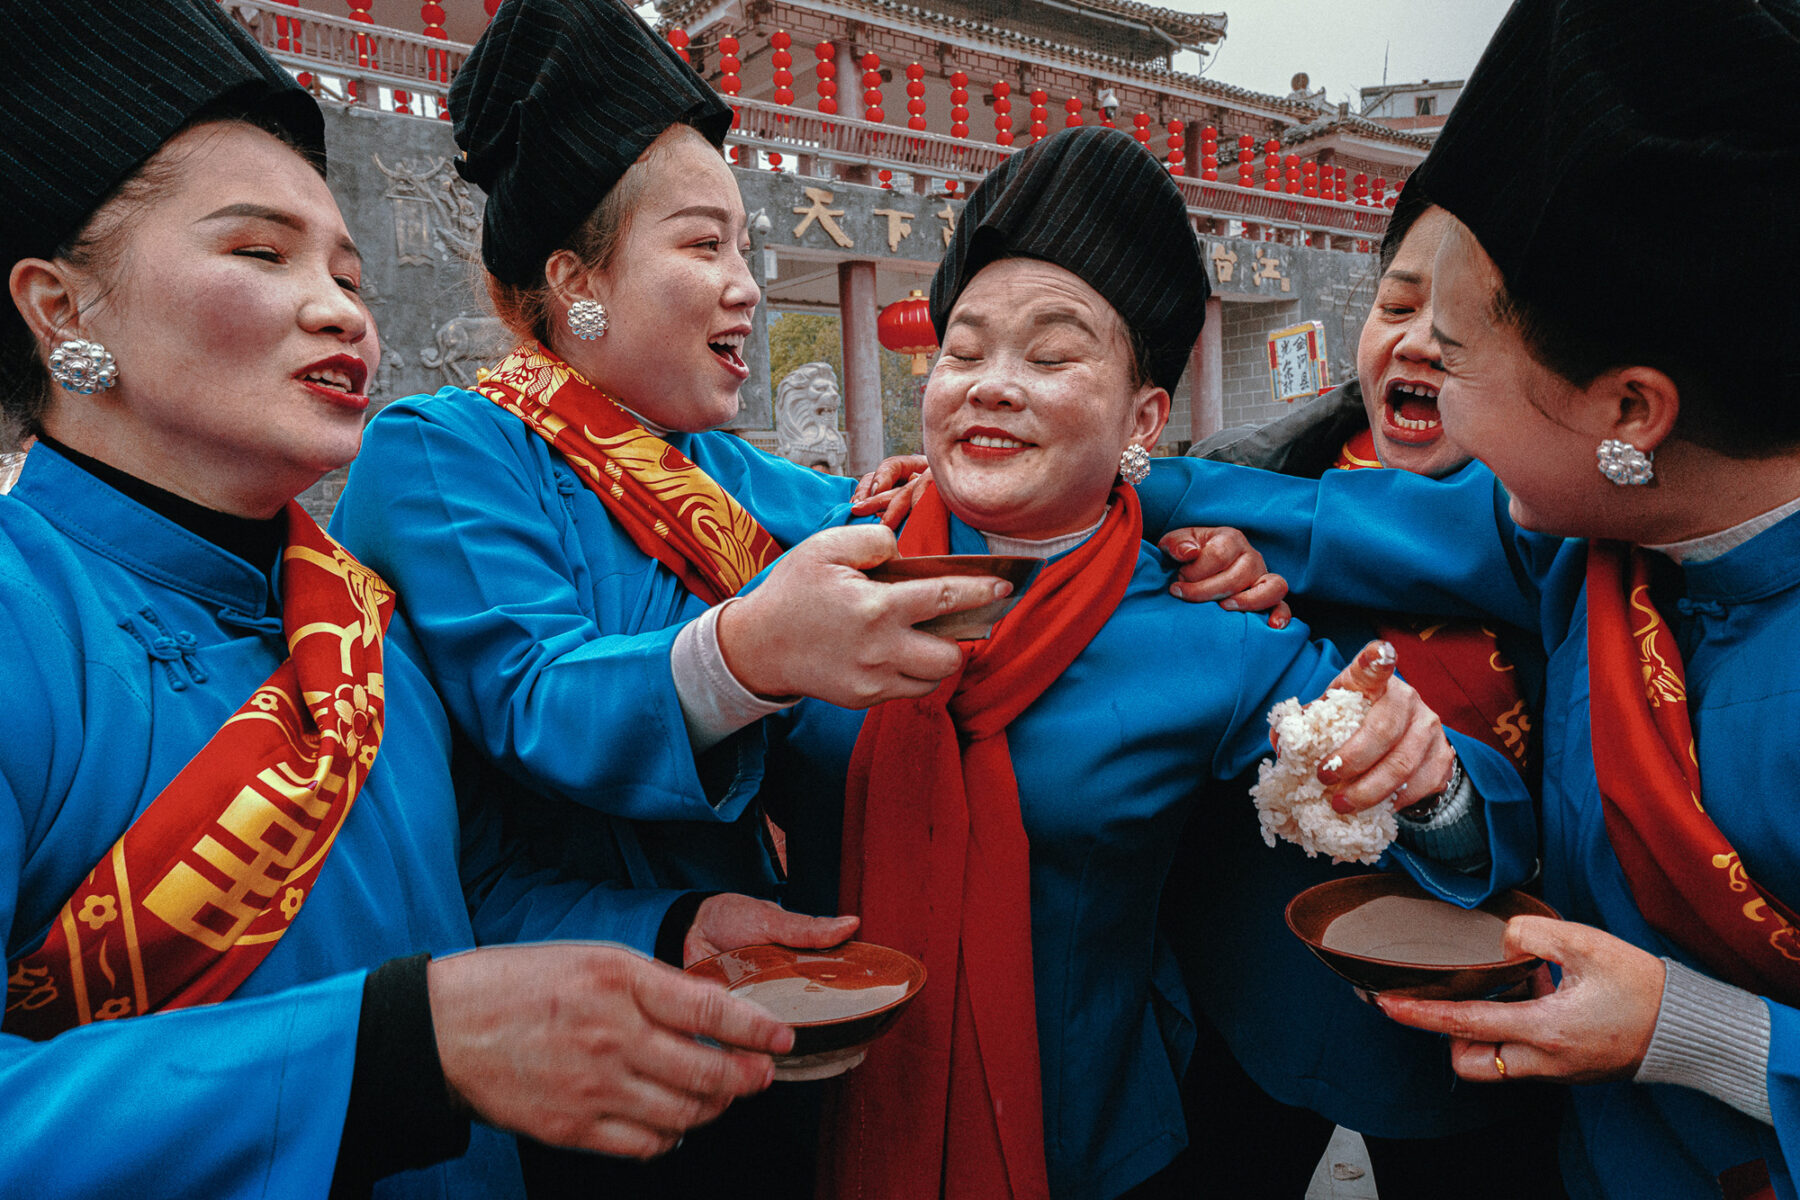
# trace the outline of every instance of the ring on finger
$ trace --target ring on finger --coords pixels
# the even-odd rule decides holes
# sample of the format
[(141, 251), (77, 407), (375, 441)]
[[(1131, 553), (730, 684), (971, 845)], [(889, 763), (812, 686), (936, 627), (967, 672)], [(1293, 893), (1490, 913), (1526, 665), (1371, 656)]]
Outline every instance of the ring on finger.
[(1494, 1054), (1494, 1065), (1498, 1074), (1499, 1079), (1504, 1080), (1508, 1077), (1508, 1070), (1501, 1053), (1503, 1045), (1497, 1043)]

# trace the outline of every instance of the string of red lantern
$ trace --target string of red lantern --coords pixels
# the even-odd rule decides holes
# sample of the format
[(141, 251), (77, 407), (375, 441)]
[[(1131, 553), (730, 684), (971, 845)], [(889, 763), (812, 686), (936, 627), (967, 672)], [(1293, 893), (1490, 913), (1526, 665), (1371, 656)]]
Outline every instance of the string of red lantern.
[(1042, 89), (1034, 89), (1030, 94), (1031, 106), (1029, 113), (1029, 131), (1033, 144), (1048, 134), (1047, 120), (1048, 116), (1047, 104), (1048, 94)]
[(1264, 191), (1281, 191), (1281, 171), (1280, 144), (1278, 140), (1271, 138), (1264, 143)]
[(691, 62), (689, 48), (691, 38), (684, 29), (677, 27), (669, 30), (665, 36), (667, 41), (674, 49), (683, 62)]
[(816, 84), (818, 96), (818, 111), (824, 115), (836, 115), (838, 111), (837, 97), (837, 84), (835, 78), (835, 47), (830, 41), (819, 42), (814, 48)]
[(1011, 116), (1010, 84), (1005, 81), (997, 81), (993, 88), (994, 101), (993, 106), (997, 144), (1010, 147), (1014, 141)]
[(1167, 124), (1167, 148), (1166, 163), (1168, 171), (1174, 175), (1184, 175), (1185, 155), (1184, 151), (1185, 141), (1183, 133), (1184, 123), (1178, 119), (1171, 119)]
[(1202, 129), (1201, 156), (1201, 176), (1203, 180), (1214, 181), (1218, 180), (1218, 132), (1215, 126), (1209, 124)]
[(1301, 165), (1301, 193), (1307, 197), (1316, 198), (1320, 195), (1319, 184), (1318, 166), (1316, 162), (1309, 161)]
[(886, 118), (882, 108), (882, 98), (881, 86), (883, 81), (880, 72), (880, 58), (875, 52), (868, 52), (863, 55), (860, 62), (863, 71), (862, 80), (863, 88), (864, 120), (879, 124)]
[(1369, 177), (1364, 173), (1359, 172), (1354, 177), (1354, 185), (1353, 192), (1356, 205), (1367, 207), (1369, 203), (1368, 196), (1368, 187)]
[(1149, 128), (1150, 118), (1147, 113), (1140, 112), (1134, 115), (1132, 119), (1133, 124), (1132, 135), (1135, 140), (1147, 149), (1150, 141), (1150, 133)]
[(1084, 120), (1081, 114), (1082, 104), (1080, 99), (1071, 96), (1065, 103), (1064, 107), (1067, 115), (1064, 127), (1078, 127), (1084, 125)]
[(1284, 191), (1291, 194), (1298, 194), (1301, 190), (1300, 156), (1294, 154), (1290, 154), (1285, 157), (1284, 186)]
[(1246, 133), (1238, 137), (1238, 186), (1248, 189), (1255, 187), (1255, 140), (1253, 135)]
[(792, 42), (791, 35), (784, 31), (778, 31), (771, 36), (770, 43), (773, 48), (771, 62), (773, 69), (774, 99), (777, 105), (791, 106), (795, 98), (793, 87), (794, 78), (791, 69), (793, 59), (790, 48)]
[(923, 131), (928, 127), (925, 116), (926, 104), (924, 97), (925, 87), (923, 80), (924, 70), (921, 64), (914, 62), (905, 68), (906, 81), (905, 90), (907, 95), (908, 127), (916, 131)]
[(1382, 177), (1377, 177), (1373, 182), (1373, 190), (1371, 198), (1371, 205), (1375, 207), (1384, 207), (1388, 206), (1385, 196), (1387, 181)]
[[(739, 57), (740, 44), (737, 38), (729, 34), (720, 38), (718, 45), (719, 55), (718, 68), (720, 72), (718, 92), (729, 97), (735, 97), (740, 94), (742, 87), (741, 75), (742, 63)], [(732, 128), (738, 128), (741, 120), (739, 109), (734, 104)]]
[[(442, 5), (430, 0), (420, 6), (424, 25), (423, 32), (426, 37), (437, 40), (447, 40), (448, 36), (443, 24), (447, 14)], [(447, 52), (441, 50), (427, 49), (428, 79), (444, 85), (449, 83), (451, 74)], [(448, 106), (441, 102), (437, 106), (437, 117), (442, 120), (449, 120)]]
[(964, 140), (969, 136), (968, 75), (962, 71), (955, 71), (950, 75), (951, 88), (951, 132), (953, 137)]

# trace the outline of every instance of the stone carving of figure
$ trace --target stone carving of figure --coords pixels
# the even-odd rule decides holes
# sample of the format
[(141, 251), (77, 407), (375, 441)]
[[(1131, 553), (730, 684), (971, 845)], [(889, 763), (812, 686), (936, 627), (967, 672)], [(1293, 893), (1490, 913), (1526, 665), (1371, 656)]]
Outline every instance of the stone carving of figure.
[(838, 428), (838, 413), (841, 406), (841, 393), (833, 368), (826, 362), (811, 362), (798, 367), (781, 381), (777, 390), (775, 409), (777, 442), (776, 453), (804, 466), (834, 474), (842, 474), (847, 452), (847, 443)]

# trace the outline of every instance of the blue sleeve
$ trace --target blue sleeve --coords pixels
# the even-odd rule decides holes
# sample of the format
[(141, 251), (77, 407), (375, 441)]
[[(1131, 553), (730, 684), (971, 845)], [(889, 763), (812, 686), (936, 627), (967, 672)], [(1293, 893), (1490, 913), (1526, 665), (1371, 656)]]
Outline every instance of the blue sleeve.
[(257, 998), (82, 1026), (40, 1044), (0, 1034), (0, 1126), (6, 1130), (7, 1151), (0, 1158), (0, 1194), (11, 1196), (324, 1196), (330, 1187), (349, 1096), (364, 975), (359, 971)]
[(1273, 753), (1269, 740), (1268, 711), (1282, 701), (1293, 697), (1304, 704), (1321, 696), (1345, 665), (1342, 658), (1331, 644), (1312, 639), (1306, 625), (1296, 620), (1281, 630), (1270, 629), (1259, 615), (1237, 614), (1240, 633), (1237, 649), (1238, 684), (1231, 718), (1220, 738), (1212, 772), (1213, 778), (1230, 781)]
[(746, 508), (784, 549), (789, 549), (819, 528), (822, 517), (839, 506), (848, 504), (856, 484), (856, 479), (822, 473), (765, 452), (733, 436), (728, 441), (696, 439), (695, 458), (714, 480)]
[(1400, 471), (1327, 471), (1320, 480), (1296, 478), (1224, 463), (1181, 458), (1153, 460), (1151, 476), (1138, 488), (1148, 538), (1186, 526), (1230, 526), (1242, 530), (1274, 571), (1285, 576), (1295, 596), (1379, 609), (1497, 619), (1533, 632), (1546, 627), (1544, 580), (1556, 566), (1564, 540), (1519, 531), (1508, 515), (1509, 500), (1496, 478), (1478, 463), (1440, 481)]
[(1504, 890), (1529, 882), (1536, 875), (1538, 839), (1537, 803), (1512, 760), (1479, 739), (1446, 727), (1446, 734), (1480, 800), (1482, 820), (1491, 859), (1486, 875), (1464, 874), (1395, 843), (1388, 853), (1426, 888), (1447, 899), (1469, 908)]
[[(562, 504), (534, 455), (536, 434), (501, 427), (481, 409), (470, 411), (446, 393), (433, 401), (397, 403), (372, 422), (333, 519), (333, 529), (355, 553), (395, 586), (433, 682), (461, 731), (491, 762), (535, 790), (629, 819), (729, 822), (741, 815), (756, 787), (734, 783), (710, 800), (691, 749), (668, 658), (680, 624), (629, 633), (626, 613), (590, 612), (594, 581), (576, 576), (564, 538), (575, 534), (552, 520), (545, 506)], [(634, 579), (610, 579), (629, 595)]]
[(506, 837), (504, 816), (494, 804), (463, 805), (461, 870), (477, 945), (569, 939), (617, 942), (652, 957), (664, 917), (684, 890), (632, 887), (622, 880), (594, 881), (538, 865), (520, 841)]
[(1800, 1011), (1764, 997), (1770, 1016), (1770, 1044), (1767, 1083), (1775, 1136), (1779, 1142), (1783, 1157), (1787, 1163), (1800, 1163)]

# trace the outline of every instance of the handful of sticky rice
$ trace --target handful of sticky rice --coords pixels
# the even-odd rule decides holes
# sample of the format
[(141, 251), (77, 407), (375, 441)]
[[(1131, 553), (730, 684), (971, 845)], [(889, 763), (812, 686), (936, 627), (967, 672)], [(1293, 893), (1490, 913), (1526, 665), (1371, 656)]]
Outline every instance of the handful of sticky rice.
[(1258, 782), (1251, 788), (1265, 842), (1273, 848), (1278, 836), (1299, 845), (1309, 857), (1324, 853), (1335, 863), (1355, 862), (1374, 865), (1397, 834), (1397, 821), (1391, 797), (1364, 811), (1341, 815), (1330, 806), (1326, 786), (1316, 772), (1360, 726), (1372, 703), (1365, 695), (1349, 689), (1331, 688), (1319, 699), (1302, 707), (1295, 698), (1282, 701), (1269, 712), (1269, 722), (1277, 737), (1278, 757), (1261, 763)]

